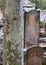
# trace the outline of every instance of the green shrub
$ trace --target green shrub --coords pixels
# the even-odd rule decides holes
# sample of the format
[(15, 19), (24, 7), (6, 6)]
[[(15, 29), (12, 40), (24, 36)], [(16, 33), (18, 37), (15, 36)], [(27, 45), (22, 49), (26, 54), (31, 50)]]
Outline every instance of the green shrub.
[(40, 21), (40, 26), (43, 27), (44, 23), (44, 21)]

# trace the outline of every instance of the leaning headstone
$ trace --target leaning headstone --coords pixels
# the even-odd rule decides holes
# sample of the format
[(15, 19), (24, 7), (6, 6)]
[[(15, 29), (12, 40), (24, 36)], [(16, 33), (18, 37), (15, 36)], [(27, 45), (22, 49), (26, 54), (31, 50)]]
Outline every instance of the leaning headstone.
[(43, 49), (39, 47), (35, 46), (37, 47), (33, 47), (27, 50), (26, 57), (26, 65), (42, 65), (43, 61)]

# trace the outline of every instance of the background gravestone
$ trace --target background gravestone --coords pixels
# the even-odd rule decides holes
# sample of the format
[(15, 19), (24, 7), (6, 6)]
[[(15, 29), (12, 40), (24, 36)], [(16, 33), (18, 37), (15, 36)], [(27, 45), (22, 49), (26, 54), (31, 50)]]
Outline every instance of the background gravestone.
[(33, 47), (29, 49), (26, 54), (26, 65), (42, 65), (43, 61), (43, 49), (39, 47)]

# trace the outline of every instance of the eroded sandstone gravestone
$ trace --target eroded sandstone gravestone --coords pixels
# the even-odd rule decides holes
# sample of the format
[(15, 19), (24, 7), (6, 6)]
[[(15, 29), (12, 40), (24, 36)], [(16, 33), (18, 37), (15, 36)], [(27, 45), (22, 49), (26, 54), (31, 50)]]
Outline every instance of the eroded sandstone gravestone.
[(26, 54), (26, 65), (42, 65), (43, 61), (43, 49), (39, 47), (33, 47), (29, 49)]
[(32, 45), (38, 45), (39, 32), (39, 13), (36, 11), (31, 11), (25, 14), (25, 47), (30, 47)]

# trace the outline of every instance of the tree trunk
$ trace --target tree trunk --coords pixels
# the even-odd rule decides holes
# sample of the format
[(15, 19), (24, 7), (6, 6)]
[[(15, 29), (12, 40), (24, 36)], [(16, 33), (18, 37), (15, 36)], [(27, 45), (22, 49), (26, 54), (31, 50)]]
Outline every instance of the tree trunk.
[[(4, 27), (5, 27), (5, 32), (6, 34), (5, 34), (5, 39), (4, 39), (5, 43), (4, 43), (4, 49), (5, 51), (4, 51), (4, 65), (14, 65), (15, 64), (15, 65), (19, 65), (20, 64), (21, 65), (21, 63), (23, 64), (22, 62), (23, 62), (23, 59), (22, 58), (23, 58), (23, 51), (22, 51), (23, 50), (23, 42), (24, 40), (23, 39), (24, 39), (24, 22), (23, 22), (23, 9), (21, 5), (22, 5), (22, 2), (20, 0), (6, 0), (6, 8), (5, 8), (5, 26)], [(11, 61), (6, 58), (9, 57), (11, 53), (11, 50), (17, 50), (16, 52), (17, 52), (17, 54), (18, 55), (16, 59), (14, 59), (14, 57), (13, 57), (13, 60), (15, 60), (14, 62), (12, 61), (12, 58)], [(16, 44), (18, 45), (17, 49), (16, 49)], [(17, 59), (20, 60), (18, 63)], [(8, 22), (8, 27), (7, 27), (7, 22)], [(9, 44), (12, 44), (9, 46)], [(14, 52), (12, 52), (14, 54), (15, 51)], [(13, 62), (12, 64), (10, 63)], [(20, 50), (18, 51), (18, 49)], [(22, 52), (22, 54), (20, 52)], [(8, 43), (10, 43), (8, 44)], [(21, 49), (22, 48), (22, 50)], [(22, 62), (21, 61), (22, 60)], [(22, 8), (22, 9), (21, 8)], [(20, 53), (20, 54), (19, 54)], [(16, 55), (15, 55), (16, 56)], [(11, 58), (11, 57), (10, 57)]]

